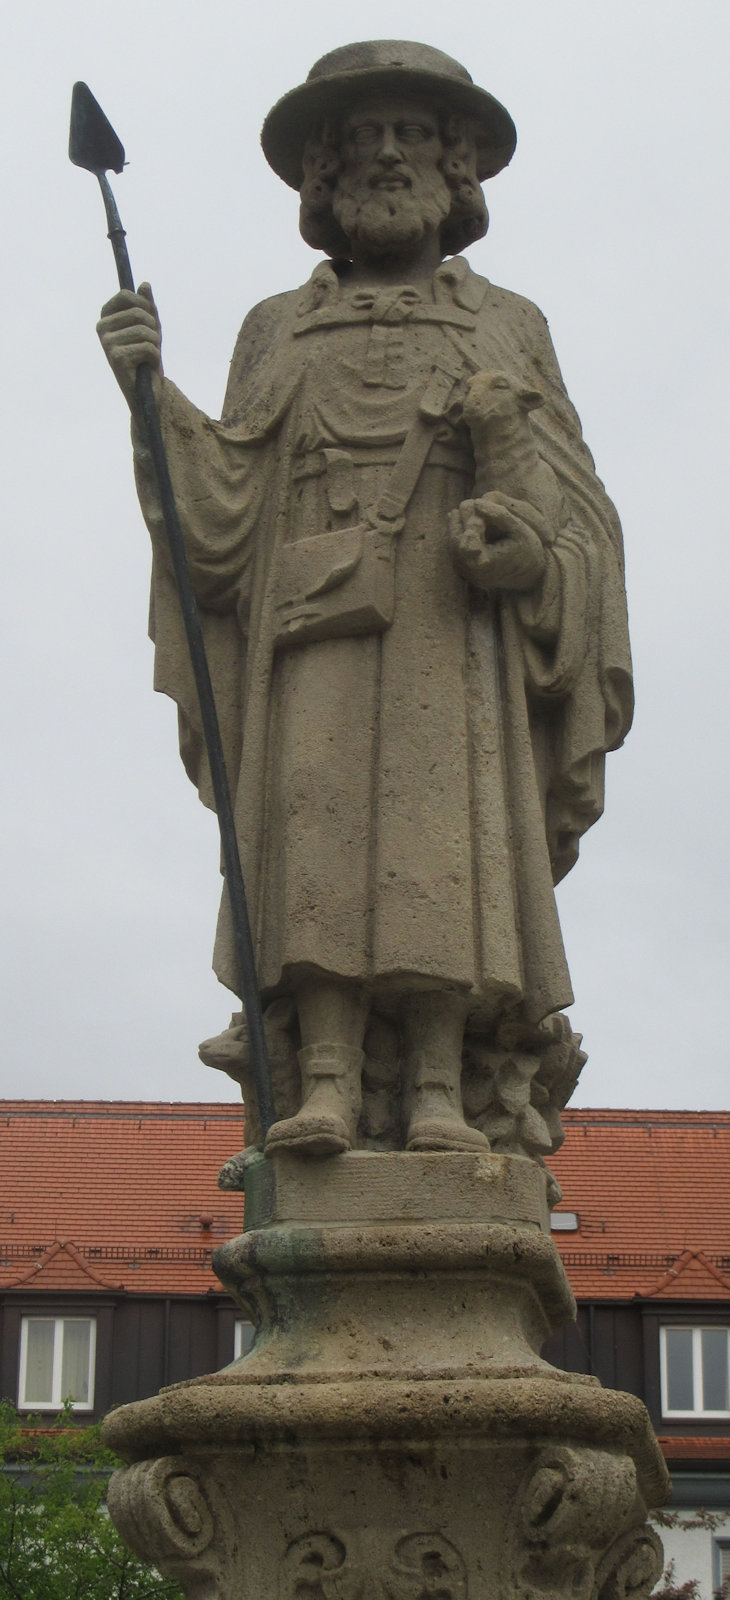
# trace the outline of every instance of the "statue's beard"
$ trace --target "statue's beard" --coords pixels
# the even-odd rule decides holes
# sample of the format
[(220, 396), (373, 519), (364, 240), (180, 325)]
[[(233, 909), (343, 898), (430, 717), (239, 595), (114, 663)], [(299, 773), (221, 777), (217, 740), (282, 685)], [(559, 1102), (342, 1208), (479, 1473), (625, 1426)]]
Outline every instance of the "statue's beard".
[(427, 179), (409, 173), (410, 185), (391, 189), (364, 184), (361, 177), (349, 180), (346, 172), (340, 172), (333, 198), (333, 214), (348, 241), (365, 248), (372, 255), (384, 255), (416, 249), (428, 232), (438, 231), (451, 210), (451, 194), (441, 172), (431, 172)]

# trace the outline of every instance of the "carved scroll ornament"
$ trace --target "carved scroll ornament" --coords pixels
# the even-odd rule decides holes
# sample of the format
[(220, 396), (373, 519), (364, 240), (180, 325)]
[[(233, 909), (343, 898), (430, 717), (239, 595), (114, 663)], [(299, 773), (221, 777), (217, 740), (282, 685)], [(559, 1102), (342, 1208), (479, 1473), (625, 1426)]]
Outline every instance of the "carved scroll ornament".
[(280, 1600), (469, 1600), (464, 1559), (451, 1541), (438, 1532), (416, 1532), (400, 1536), (394, 1541), (374, 1528), (361, 1530), (358, 1535), (315, 1532), (303, 1535), (292, 1541), (287, 1550), (281, 1573)]

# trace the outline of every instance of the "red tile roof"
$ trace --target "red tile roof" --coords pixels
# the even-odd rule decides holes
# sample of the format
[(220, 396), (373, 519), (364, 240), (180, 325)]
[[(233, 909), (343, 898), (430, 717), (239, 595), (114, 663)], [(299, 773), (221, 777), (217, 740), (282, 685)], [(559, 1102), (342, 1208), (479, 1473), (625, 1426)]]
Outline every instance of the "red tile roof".
[(730, 1461), (730, 1437), (667, 1437), (659, 1435), (658, 1441), (667, 1462), (687, 1460), (696, 1461)]
[[(44, 1101), (0, 1100), (0, 1288), (102, 1291), (124, 1286), (129, 1292), (200, 1294), (221, 1287), (210, 1266), (212, 1247), (242, 1230), (242, 1195), (218, 1191), (217, 1174), (224, 1161), (243, 1146), (242, 1105), (95, 1101)], [(200, 1218), (213, 1218), (206, 1228)]]
[(10, 1266), (7, 1278), (3, 1277), (3, 1287), (26, 1287), (45, 1291), (62, 1292), (68, 1290), (104, 1290), (122, 1287), (120, 1274), (114, 1282), (104, 1278), (85, 1261), (82, 1254), (73, 1244), (63, 1241), (54, 1244), (39, 1257), (35, 1253), (31, 1259), (25, 1258), (14, 1277)]
[(692, 1300), (723, 1299), (730, 1297), (730, 1278), (718, 1270), (702, 1252), (685, 1251), (675, 1265), (671, 1266), (655, 1286), (646, 1291), (648, 1297), (657, 1298)]
[[(241, 1104), (59, 1101), (0, 1101), (0, 1287), (104, 1290), (122, 1285), (130, 1292), (200, 1293), (219, 1286), (209, 1265), (212, 1247), (242, 1228), (242, 1197), (216, 1189), (217, 1173), (224, 1161), (243, 1145)], [(550, 1163), (564, 1190), (559, 1210), (577, 1212), (579, 1229), (554, 1235), (577, 1298), (627, 1299), (637, 1295), (684, 1301), (730, 1300), (730, 1112), (569, 1110), (564, 1113), (567, 1141)]]
[(730, 1300), (730, 1113), (704, 1111), (568, 1110), (563, 1115), (566, 1132), (565, 1144), (549, 1163), (563, 1189), (563, 1199), (556, 1210), (577, 1212), (579, 1230), (554, 1234), (576, 1298), (628, 1299), (637, 1295), (679, 1301)]

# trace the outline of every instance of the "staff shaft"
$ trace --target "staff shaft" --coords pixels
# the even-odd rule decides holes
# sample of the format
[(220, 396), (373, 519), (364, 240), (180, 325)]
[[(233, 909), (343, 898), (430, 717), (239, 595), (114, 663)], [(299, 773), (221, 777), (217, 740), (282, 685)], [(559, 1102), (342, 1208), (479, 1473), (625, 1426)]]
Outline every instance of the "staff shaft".
[[(251, 931), (223, 747), (201, 624), (165, 449), (150, 367), (141, 363), (136, 372), (136, 388), (142, 430), (151, 455), (199, 703), (220, 832), (225, 876), (229, 897), (241, 995), (245, 1013), (263, 1139), (276, 1118)], [(134, 291), (134, 281), (123, 229), (111, 187), (105, 173), (97, 172), (105, 207), (120, 287)]]

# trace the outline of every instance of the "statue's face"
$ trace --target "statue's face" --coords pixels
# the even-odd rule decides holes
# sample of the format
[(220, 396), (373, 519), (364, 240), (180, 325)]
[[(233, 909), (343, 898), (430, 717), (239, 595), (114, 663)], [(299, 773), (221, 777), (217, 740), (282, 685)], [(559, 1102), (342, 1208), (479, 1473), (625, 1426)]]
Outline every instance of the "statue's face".
[(349, 241), (362, 245), (373, 256), (415, 249), (427, 231), (437, 231), (451, 209), (451, 195), (440, 168), (443, 150), (437, 117), (427, 106), (416, 101), (364, 102), (345, 120), (342, 132), (341, 163), (333, 198), (333, 213)]
[(371, 188), (410, 186), (417, 175), (433, 174), (443, 154), (437, 119), (424, 105), (415, 102), (395, 101), (363, 103), (360, 108), (348, 117), (343, 126), (341, 151), (344, 167), (354, 179), (358, 177)]

